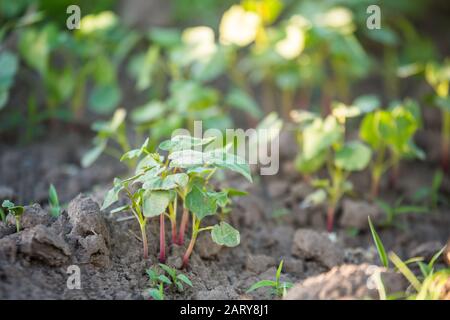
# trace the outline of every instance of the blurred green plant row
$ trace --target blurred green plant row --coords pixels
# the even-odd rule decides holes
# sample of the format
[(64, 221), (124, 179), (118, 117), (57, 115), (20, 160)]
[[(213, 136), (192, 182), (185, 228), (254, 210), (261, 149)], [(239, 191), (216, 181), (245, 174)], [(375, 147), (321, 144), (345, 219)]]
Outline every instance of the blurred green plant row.
[[(428, 102), (441, 108), (443, 114), (442, 135), (443, 165), (447, 164), (450, 131), (448, 87), (449, 77), (449, 63), (441, 58), (431, 41), (416, 30), (411, 19), (427, 9), (427, 2), (391, 1), (314, 1), (246, 0), (233, 4), (219, 17), (200, 26), (184, 28), (151, 28), (145, 32), (125, 26), (116, 14), (108, 10), (114, 7), (114, 1), (105, 0), (93, 3), (78, 1), (82, 11), (81, 29), (70, 31), (65, 26), (67, 1), (59, 2), (22, 0), (0, 2), (0, 113), (0, 133), (15, 131), (29, 140), (37, 135), (43, 123), (53, 119), (75, 122), (81, 121), (88, 112), (102, 119), (91, 126), (98, 134), (94, 141), (94, 147), (83, 160), (83, 165), (90, 165), (103, 151), (118, 156), (143, 142), (139, 138), (150, 135), (152, 147), (179, 127), (191, 128), (194, 120), (202, 120), (205, 127), (223, 129), (233, 127), (232, 113), (245, 115), (244, 125), (255, 125), (266, 114), (276, 110), (288, 122), (292, 117), (292, 110), (308, 110), (324, 116), (352, 107), (355, 87), (364, 80), (375, 77), (383, 79), (384, 89), (378, 96), (362, 96), (354, 102), (380, 108), (388, 100), (391, 105), (399, 104), (401, 79), (422, 73), (435, 91)], [(403, 153), (417, 153), (417, 149), (409, 141), (406, 148), (399, 140), (375, 142), (373, 119), (366, 118), (363, 124), (363, 140), (375, 150), (380, 158), (374, 166), (374, 181), (391, 166), (395, 168)], [(198, 3), (194, 2), (191, 9), (183, 1), (173, 1), (174, 12), (183, 24), (196, 20)], [(366, 26), (367, 6), (375, 3), (382, 7), (382, 29), (369, 30)], [(204, 7), (214, 18), (222, 9), (223, 3), (208, 0)], [(145, 95), (148, 101), (142, 105), (131, 105), (133, 95)], [(419, 105), (412, 114), (414, 126), (421, 126)], [(370, 117), (384, 120), (391, 115), (388, 111), (378, 111)], [(20, 96), (27, 106), (17, 105), (10, 92)], [(387, 147), (395, 158), (388, 163), (383, 158)], [(124, 86), (126, 76), (134, 80), (134, 87)], [(135, 141), (128, 142), (129, 131), (134, 131)], [(25, 82), (20, 88), (13, 87), (18, 81)], [(313, 161), (317, 167), (322, 162)]]

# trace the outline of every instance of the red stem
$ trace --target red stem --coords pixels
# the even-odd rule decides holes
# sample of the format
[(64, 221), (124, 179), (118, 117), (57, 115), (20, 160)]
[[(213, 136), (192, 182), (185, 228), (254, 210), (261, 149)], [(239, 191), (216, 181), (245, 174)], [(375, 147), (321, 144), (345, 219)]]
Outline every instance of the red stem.
[(160, 216), (160, 252), (159, 261), (162, 263), (164, 263), (166, 259), (165, 252), (165, 223), (164, 219), (165, 219), (163, 212)]
[(186, 268), (188, 265), (190, 256), (194, 248), (197, 235), (194, 233), (192, 236), (191, 240), (187, 249), (183, 257), (182, 269)]
[(187, 208), (183, 208), (183, 213), (181, 222), (180, 226), (178, 242), (179, 245), (183, 245), (184, 243), (184, 238), (185, 232), (189, 218), (189, 211)]

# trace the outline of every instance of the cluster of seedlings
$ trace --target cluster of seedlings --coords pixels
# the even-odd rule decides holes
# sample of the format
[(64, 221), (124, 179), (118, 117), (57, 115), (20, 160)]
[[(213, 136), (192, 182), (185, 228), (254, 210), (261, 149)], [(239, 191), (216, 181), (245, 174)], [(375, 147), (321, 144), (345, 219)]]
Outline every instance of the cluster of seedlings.
[[(429, 207), (435, 208), (439, 200), (439, 189), (442, 182), (443, 173), (437, 170), (431, 188), (419, 190), (415, 197), (418, 202), (429, 199), (427, 206), (417, 205), (403, 205), (401, 198), (392, 206), (378, 199), (380, 186), (383, 176), (390, 172), (390, 186), (395, 187), (399, 178), (399, 170), (402, 159), (425, 159), (425, 153), (414, 142), (414, 137), (417, 131), (422, 125), (421, 109), (417, 103), (410, 99), (395, 103), (386, 109), (381, 109), (378, 100), (373, 97), (363, 97), (350, 105), (339, 103), (334, 104), (331, 114), (324, 118), (308, 111), (301, 111), (293, 113), (293, 117), (297, 124), (297, 139), (300, 151), (295, 161), (296, 168), (317, 190), (305, 199), (303, 207), (327, 201), (327, 229), (331, 232), (333, 228), (333, 219), (337, 208), (342, 197), (347, 194), (354, 194), (353, 186), (349, 179), (350, 173), (369, 169), (371, 180), (370, 199), (378, 204), (386, 214), (387, 218), (386, 225), (392, 225), (397, 214), (412, 212), (418, 213), (429, 211)], [(359, 138), (347, 142), (346, 133), (348, 118), (362, 117), (359, 129)], [(321, 171), (326, 171), (328, 177), (322, 178)]]
[[(152, 153), (149, 148), (149, 139), (140, 148), (129, 151), (122, 156), (122, 160), (139, 159), (133, 176), (125, 179), (115, 179), (113, 188), (107, 192), (102, 209), (106, 209), (119, 200), (119, 192), (124, 191), (129, 203), (110, 212), (130, 211), (139, 223), (142, 239), (144, 260), (149, 257), (146, 229), (147, 222), (153, 218), (158, 218), (160, 225), (160, 239), (159, 262), (164, 263), (166, 259), (166, 246), (165, 223), (166, 219), (170, 220), (171, 230), (171, 244), (184, 245), (187, 225), (190, 219), (192, 227), (191, 238), (183, 259), (183, 267), (187, 266), (198, 236), (199, 232), (210, 232), (213, 241), (218, 244), (233, 247), (240, 243), (240, 236), (238, 231), (225, 221), (231, 197), (246, 194), (241, 191), (233, 189), (216, 190), (209, 182), (218, 169), (226, 169), (234, 171), (252, 181), (249, 167), (243, 159), (227, 151), (230, 146), (214, 148), (215, 138), (198, 138), (182, 135), (176, 135), (170, 140), (166, 140), (159, 145), (159, 149), (167, 153), (166, 157), (158, 153)], [(220, 221), (214, 225), (205, 225), (208, 216), (217, 216)], [(181, 221), (178, 228), (178, 207), (182, 213)], [(198, 151), (206, 148), (206, 151)]]

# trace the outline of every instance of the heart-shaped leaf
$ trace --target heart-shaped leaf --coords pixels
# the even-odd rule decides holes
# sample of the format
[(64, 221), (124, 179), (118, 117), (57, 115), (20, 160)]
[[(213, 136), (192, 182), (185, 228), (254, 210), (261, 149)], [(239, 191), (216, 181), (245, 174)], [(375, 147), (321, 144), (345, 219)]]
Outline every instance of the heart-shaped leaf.
[(339, 168), (349, 171), (359, 171), (365, 169), (369, 162), (371, 158), (372, 153), (370, 148), (358, 141), (354, 141), (346, 144), (340, 149), (336, 152), (335, 157), (335, 165)]
[(227, 223), (222, 221), (220, 224), (215, 224), (211, 232), (212, 239), (215, 243), (229, 247), (234, 247), (240, 244), (240, 232)]
[(148, 190), (143, 193), (143, 213), (145, 217), (153, 217), (158, 216), (163, 213), (164, 213), (169, 204), (170, 200), (170, 194), (168, 191), (160, 190), (148, 191)]
[(190, 211), (194, 213), (196, 217), (200, 220), (209, 215), (214, 215), (217, 210), (217, 204), (214, 198), (209, 196), (205, 193), (196, 185), (194, 185), (191, 190), (186, 197), (186, 206)]

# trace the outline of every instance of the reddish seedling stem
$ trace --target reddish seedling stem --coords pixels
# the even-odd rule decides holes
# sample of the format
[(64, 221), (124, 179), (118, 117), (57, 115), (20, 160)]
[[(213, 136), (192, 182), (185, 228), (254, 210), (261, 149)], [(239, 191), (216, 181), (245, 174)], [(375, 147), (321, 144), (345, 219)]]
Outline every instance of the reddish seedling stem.
[(181, 222), (180, 226), (178, 242), (179, 245), (183, 245), (184, 243), (184, 237), (187, 225), (189, 218), (189, 211), (187, 208), (183, 208), (183, 213)]
[(194, 248), (195, 244), (199, 231), (200, 224), (200, 220), (195, 219), (194, 215), (193, 217), (192, 224), (192, 234), (190, 242), (188, 247), (183, 257), (182, 262), (183, 260), (182, 267), (182, 268), (186, 268), (188, 266), (190, 255), (191, 255)]
[(166, 259), (165, 250), (165, 219), (164, 214), (161, 214), (160, 217), (160, 252), (159, 261), (162, 263), (164, 263)]
[(183, 261), (182, 268), (186, 268), (188, 265), (190, 256), (194, 248), (197, 236), (197, 234), (193, 234), (191, 240), (187, 249), (183, 257)]
[(371, 194), (371, 199), (373, 200), (377, 198), (379, 193), (380, 177), (377, 175), (373, 175), (372, 177)]
[(333, 231), (334, 217), (335, 211), (335, 207), (331, 206), (327, 208), (327, 230), (328, 232), (332, 232)]

